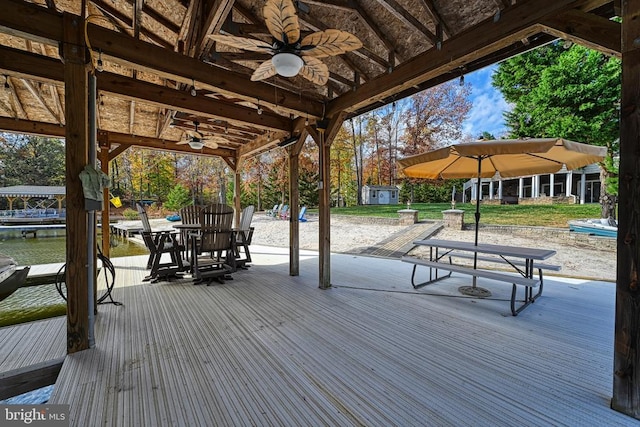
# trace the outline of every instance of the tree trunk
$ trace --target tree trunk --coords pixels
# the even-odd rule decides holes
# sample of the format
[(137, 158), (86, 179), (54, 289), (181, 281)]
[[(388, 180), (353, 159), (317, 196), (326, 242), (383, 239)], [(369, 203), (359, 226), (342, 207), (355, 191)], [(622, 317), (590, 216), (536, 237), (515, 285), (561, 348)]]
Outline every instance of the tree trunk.
[(601, 191), (600, 194), (601, 214), (601, 218), (608, 218), (617, 219), (616, 213), (616, 209), (617, 197), (607, 192), (607, 182), (610, 177), (610, 173), (603, 167), (601, 167), (600, 174)]

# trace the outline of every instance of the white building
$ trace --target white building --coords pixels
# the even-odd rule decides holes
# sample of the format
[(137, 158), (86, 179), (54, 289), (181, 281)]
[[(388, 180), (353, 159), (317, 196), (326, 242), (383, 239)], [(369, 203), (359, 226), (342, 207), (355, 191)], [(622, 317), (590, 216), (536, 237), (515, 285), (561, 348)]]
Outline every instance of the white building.
[[(483, 178), (481, 182), (481, 200), (499, 200), (503, 204), (516, 204), (527, 199), (535, 199), (544, 197), (561, 199), (566, 198), (577, 204), (594, 203), (599, 203), (601, 189), (600, 185), (600, 168), (598, 164), (593, 164), (576, 170), (568, 171), (564, 168), (560, 171), (554, 174), (535, 175), (525, 177), (502, 179), (497, 175), (492, 178)], [(463, 202), (476, 200), (477, 180), (473, 179), (464, 183)]]
[(399, 194), (399, 189), (395, 186), (384, 186), (366, 185), (362, 187), (362, 200), (363, 204), (373, 205), (376, 204), (398, 204)]

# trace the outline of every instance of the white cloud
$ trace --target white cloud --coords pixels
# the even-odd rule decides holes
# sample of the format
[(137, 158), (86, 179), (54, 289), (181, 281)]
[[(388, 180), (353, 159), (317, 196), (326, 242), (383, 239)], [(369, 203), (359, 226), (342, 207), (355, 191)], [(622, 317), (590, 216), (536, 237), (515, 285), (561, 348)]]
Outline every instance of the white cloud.
[(473, 138), (476, 138), (486, 131), (499, 138), (506, 133), (503, 114), (511, 109), (510, 105), (505, 101), (500, 92), (491, 86), (491, 76), (495, 69), (494, 67), (488, 67), (471, 74), (468, 80), (472, 87), (472, 92), (470, 96), (472, 107), (466, 120), (463, 124), (463, 131), (468, 134)]

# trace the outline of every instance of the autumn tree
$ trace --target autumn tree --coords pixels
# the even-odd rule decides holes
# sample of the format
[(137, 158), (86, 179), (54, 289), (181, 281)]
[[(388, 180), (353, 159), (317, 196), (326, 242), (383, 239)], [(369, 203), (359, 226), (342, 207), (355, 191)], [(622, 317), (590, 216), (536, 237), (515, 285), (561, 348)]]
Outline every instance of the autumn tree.
[[(408, 100), (405, 111), (403, 112), (404, 124), (403, 144), (400, 150), (403, 157), (417, 154), (452, 144), (463, 137), (462, 125), (472, 106), (468, 98), (471, 90), (470, 85), (461, 86), (456, 82), (448, 82), (414, 95)], [(441, 180), (427, 182), (415, 179), (405, 179), (400, 196), (402, 202), (410, 201), (417, 202), (439, 202), (446, 201), (451, 188)]]
[(472, 105), (468, 98), (470, 94), (470, 85), (461, 86), (456, 82), (448, 82), (421, 92), (410, 97), (406, 109), (403, 113), (404, 121), (404, 134), (401, 152), (403, 156), (417, 154), (454, 143), (462, 137), (462, 124), (469, 112)]

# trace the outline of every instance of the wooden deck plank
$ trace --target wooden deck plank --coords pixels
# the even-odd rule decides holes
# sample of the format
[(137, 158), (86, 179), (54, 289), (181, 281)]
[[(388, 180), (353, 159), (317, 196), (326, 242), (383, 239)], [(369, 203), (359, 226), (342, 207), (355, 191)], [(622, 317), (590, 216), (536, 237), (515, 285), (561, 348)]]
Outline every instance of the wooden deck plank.
[(549, 279), (543, 296), (518, 317), (510, 316), (502, 300), (509, 297), (503, 286), (481, 281), (495, 293), (492, 299), (482, 300), (459, 296), (456, 290), (466, 278), (449, 279), (426, 290), (413, 290), (409, 282), (411, 266), (394, 260), (344, 255), (332, 255), (332, 290), (317, 290), (317, 255), (302, 250), (300, 276), (289, 277), (286, 251), (256, 247), (252, 251), (254, 267), (234, 274), (235, 280), (214, 286), (194, 285), (188, 279), (153, 284), (143, 283), (145, 257), (113, 260), (119, 264), (115, 296), (124, 306), (101, 306), (96, 325), (97, 348), (68, 356), (50, 403), (71, 403), (72, 424), (143, 425), (465, 425), (562, 424), (603, 425), (637, 425), (637, 421), (610, 410), (612, 366), (614, 286), (610, 283)]

